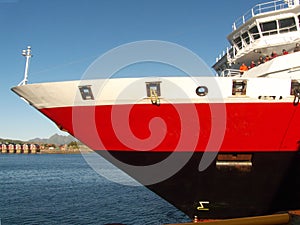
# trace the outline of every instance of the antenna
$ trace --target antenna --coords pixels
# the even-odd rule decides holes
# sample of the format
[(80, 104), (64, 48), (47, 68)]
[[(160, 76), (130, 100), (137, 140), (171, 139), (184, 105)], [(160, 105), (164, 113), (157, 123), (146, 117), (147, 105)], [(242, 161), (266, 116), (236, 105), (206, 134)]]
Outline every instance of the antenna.
[(28, 75), (29, 63), (31, 56), (32, 58), (31, 50), (31, 46), (29, 46), (28, 45), (27, 50), (23, 50), (22, 53), (22, 55), (26, 58), (26, 62), (24, 74), (24, 79), (20, 82), (18, 86), (22, 85), (26, 85), (28, 80)]

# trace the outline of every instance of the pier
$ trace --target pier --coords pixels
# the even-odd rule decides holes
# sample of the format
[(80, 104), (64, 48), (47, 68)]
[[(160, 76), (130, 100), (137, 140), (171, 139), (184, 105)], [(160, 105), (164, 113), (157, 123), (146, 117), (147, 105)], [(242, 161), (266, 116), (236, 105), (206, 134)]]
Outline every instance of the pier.
[(196, 217), (195, 217), (193, 221), (189, 223), (173, 224), (165, 224), (168, 225), (194, 225), (198, 224), (205, 225), (295, 225), (300, 224), (300, 210), (295, 210), (297, 211), (291, 211), (284, 213), (262, 216), (251, 217), (239, 218), (231, 219), (217, 220), (205, 221), (201, 220)]

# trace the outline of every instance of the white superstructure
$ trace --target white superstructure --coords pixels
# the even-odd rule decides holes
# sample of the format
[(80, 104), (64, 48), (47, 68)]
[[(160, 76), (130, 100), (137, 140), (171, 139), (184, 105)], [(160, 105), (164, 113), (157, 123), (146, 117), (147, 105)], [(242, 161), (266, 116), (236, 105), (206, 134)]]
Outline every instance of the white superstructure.
[[(265, 58), (268, 56), (271, 57), (271, 53), (276, 52), (278, 56), (283, 56), (284, 58), (277, 59), (263, 68), (256, 68), (256, 71), (246, 72), (244, 76), (256, 77), (263, 76), (269, 76), (273, 77), (276, 71), (285, 73), (290, 70), (294, 71), (298, 70), (298, 66), (297, 62), (300, 55), (281, 55), (284, 48), (289, 54), (294, 53), (294, 49), (297, 43), (300, 43), (300, 9), (299, 0), (276, 0), (274, 1), (256, 5), (233, 23), (233, 31), (229, 34), (227, 38), (231, 46), (224, 51), (224, 54), (218, 57), (213, 67), (217, 72), (219, 76), (228, 76), (236, 75), (242, 63), (244, 63), (249, 67), (252, 61), (254, 61), (258, 67), (259, 56)], [(299, 76), (295, 74), (291, 74), (290, 78), (299, 78)], [(278, 77), (277, 73), (274, 77)]]

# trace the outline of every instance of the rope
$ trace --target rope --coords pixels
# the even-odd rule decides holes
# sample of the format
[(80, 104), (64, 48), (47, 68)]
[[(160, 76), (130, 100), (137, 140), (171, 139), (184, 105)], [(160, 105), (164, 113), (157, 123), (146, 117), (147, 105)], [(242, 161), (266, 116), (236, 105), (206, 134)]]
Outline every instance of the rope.
[(156, 90), (152, 89), (150, 91), (150, 96), (151, 102), (154, 106), (155, 105), (159, 106), (160, 105), (160, 101), (158, 96)]
[(294, 90), (294, 97), (295, 95), (293, 103), (295, 107), (296, 106), (299, 104), (300, 96), (300, 92), (299, 88), (295, 89)]

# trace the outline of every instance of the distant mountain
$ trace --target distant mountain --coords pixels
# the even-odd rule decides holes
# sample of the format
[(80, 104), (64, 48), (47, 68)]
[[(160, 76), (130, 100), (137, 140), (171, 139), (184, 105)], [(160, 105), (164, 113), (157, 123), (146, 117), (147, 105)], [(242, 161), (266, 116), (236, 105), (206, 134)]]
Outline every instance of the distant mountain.
[(77, 142), (79, 141), (70, 135), (67, 136), (55, 134), (54, 135), (47, 139), (48, 138), (42, 138), (44, 139), (39, 138), (35, 138), (27, 141), (30, 142), (39, 143), (52, 144), (58, 145), (69, 144), (71, 142), (75, 141)]
[(25, 142), (20, 140), (6, 139), (0, 138), (0, 143), (9, 143), (22, 144)]

